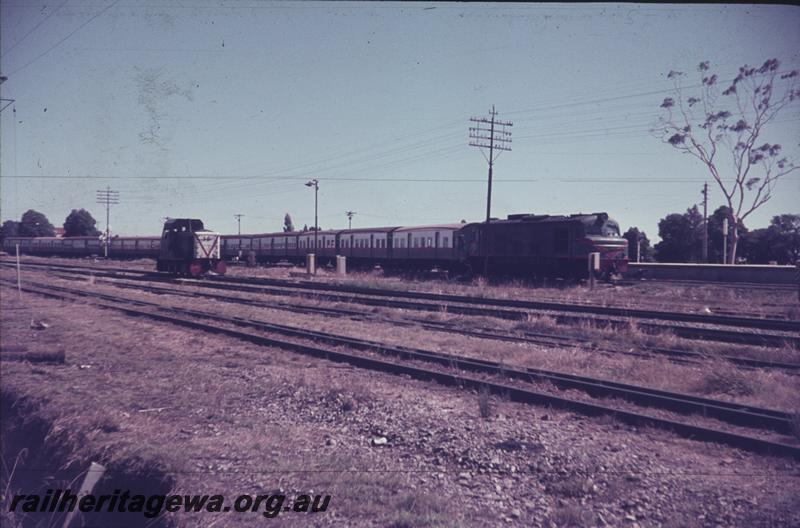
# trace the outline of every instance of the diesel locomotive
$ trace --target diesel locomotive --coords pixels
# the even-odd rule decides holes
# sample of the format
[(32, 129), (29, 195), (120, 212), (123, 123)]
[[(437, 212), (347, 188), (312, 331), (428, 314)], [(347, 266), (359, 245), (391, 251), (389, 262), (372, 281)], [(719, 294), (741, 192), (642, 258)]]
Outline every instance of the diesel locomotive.
[(226, 270), (226, 263), (221, 257), (221, 235), (205, 229), (202, 221), (197, 219), (170, 219), (165, 222), (160, 241), (157, 262), (157, 270), (182, 275), (198, 276), (212, 270), (218, 274), (224, 274)]

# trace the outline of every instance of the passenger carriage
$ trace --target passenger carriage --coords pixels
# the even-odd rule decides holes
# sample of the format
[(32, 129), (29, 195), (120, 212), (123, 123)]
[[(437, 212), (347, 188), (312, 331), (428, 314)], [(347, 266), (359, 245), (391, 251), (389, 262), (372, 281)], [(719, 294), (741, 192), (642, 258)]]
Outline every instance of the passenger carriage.
[(392, 231), (392, 262), (397, 265), (406, 265), (411, 267), (438, 266), (452, 268), (462, 261), (462, 256), (459, 251), (459, 235), (465, 224), (440, 224), (435, 225), (412, 227), (402, 227)]
[(391, 257), (393, 231), (398, 227), (385, 227), (381, 228), (351, 229), (339, 231), (338, 242), (338, 254), (346, 257), (355, 264), (371, 262), (383, 263)]
[(307, 254), (315, 254), (318, 265), (333, 261), (337, 254), (337, 235), (341, 232), (337, 230), (317, 231), (315, 236), (315, 231), (308, 231), (298, 234), (296, 242), (296, 254), (299, 259), (305, 259)]

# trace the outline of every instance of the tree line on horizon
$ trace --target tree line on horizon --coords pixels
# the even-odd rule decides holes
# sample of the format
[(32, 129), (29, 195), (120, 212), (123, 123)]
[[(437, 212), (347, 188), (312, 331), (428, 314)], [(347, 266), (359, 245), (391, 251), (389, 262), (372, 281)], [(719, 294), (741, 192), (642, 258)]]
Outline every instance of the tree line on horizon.
[[(629, 258), (633, 263), (636, 259), (636, 245), (639, 240), (640, 262), (691, 263), (703, 263), (703, 217), (696, 204), (682, 213), (672, 213), (661, 219), (658, 224), (660, 241), (653, 246), (645, 233), (636, 227), (631, 227), (622, 235), (629, 241)], [(773, 217), (767, 227), (751, 231), (741, 222), (738, 231), (738, 252), (737, 263), (766, 264), (772, 263), (792, 265), (800, 258), (800, 214), (781, 214)], [(724, 221), (730, 214), (728, 206), (720, 206), (708, 217), (708, 244), (707, 263), (722, 263), (725, 249)], [(730, 228), (727, 235), (728, 256), (730, 255), (734, 234)]]
[[(43, 213), (30, 209), (21, 216), (20, 221), (6, 220), (0, 228), (0, 239), (16, 236), (27, 237), (51, 237), (56, 235), (55, 227)], [(102, 233), (96, 228), (96, 221), (88, 210), (82, 209), (73, 209), (62, 224), (65, 237), (86, 236), (98, 236)]]

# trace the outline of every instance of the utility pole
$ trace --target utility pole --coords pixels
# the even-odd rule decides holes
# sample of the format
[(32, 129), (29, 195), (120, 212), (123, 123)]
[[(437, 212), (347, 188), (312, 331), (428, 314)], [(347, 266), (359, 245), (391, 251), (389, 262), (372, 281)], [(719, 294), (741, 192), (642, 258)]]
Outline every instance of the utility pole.
[(315, 191), (315, 211), (314, 244), (314, 252), (316, 255), (318, 247), (317, 245), (318, 229), (318, 195), (319, 183), (317, 179), (313, 179), (308, 182), (305, 185), (309, 187), (313, 187)]
[(349, 211), (345, 213), (348, 218), (349, 224), (348, 230), (352, 228), (352, 217), (357, 213), (353, 211)]
[(707, 182), (706, 182), (701, 193), (703, 196), (703, 235), (702, 258), (702, 262), (707, 263), (708, 261), (708, 225), (707, 214), (708, 192), (708, 186)]
[[(470, 141), (468, 145), (480, 148), (488, 164), (488, 182), (486, 216), (486, 225), (490, 224), (491, 214), (491, 202), (493, 167), (494, 162), (501, 151), (511, 151), (511, 133), (504, 128), (513, 126), (512, 122), (504, 122), (496, 119), (497, 113), (493, 104), (489, 117), (473, 117), (469, 120), (477, 125), (469, 128)], [(485, 254), (484, 272), (488, 274), (488, 249), (485, 245), (488, 238), (484, 237), (484, 248)], [(484, 149), (488, 149), (488, 157), (486, 154)]]
[(236, 218), (238, 226), (238, 235), (241, 235), (241, 218), (246, 215), (242, 214), (234, 214), (233, 216)]
[(109, 253), (110, 237), (110, 206), (113, 205), (119, 204), (119, 192), (111, 190), (109, 185), (105, 190), (97, 190), (97, 203), (106, 205), (106, 231), (104, 249), (104, 254), (107, 259)]

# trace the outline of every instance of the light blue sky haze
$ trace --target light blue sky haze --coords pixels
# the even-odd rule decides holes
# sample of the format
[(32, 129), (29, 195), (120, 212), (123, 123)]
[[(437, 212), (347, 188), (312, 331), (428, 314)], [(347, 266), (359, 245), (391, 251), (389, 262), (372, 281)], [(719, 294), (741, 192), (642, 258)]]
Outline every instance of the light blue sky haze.
[[(0, 182), (2, 219), (17, 218), (30, 207), (42, 211), (58, 226), (72, 208), (86, 207), (104, 225), (104, 210), (95, 203), (95, 190), (109, 185), (120, 192), (121, 204), (112, 210), (112, 228), (120, 234), (156, 234), (164, 216), (202, 218), (212, 229), (235, 233), (234, 213), (243, 213), (243, 232), (276, 231), (289, 211), (297, 226), (313, 223), (313, 192), (302, 184), (312, 177), (320, 180), (320, 223), (323, 228), (347, 227), (346, 210), (356, 211), (354, 226), (403, 225), (484, 219), (487, 164), (478, 150), (468, 146), (469, 117), (485, 115), (494, 104), (503, 119), (513, 121), (513, 151), (500, 155), (495, 168), (493, 216), (522, 212), (561, 214), (606, 211), (625, 228), (636, 224), (656, 241), (658, 219), (698, 203), (707, 170), (696, 160), (675, 151), (648, 133), (670, 86), (665, 73), (674, 69), (693, 73), (699, 61), (709, 60), (722, 79), (731, 79), (742, 64), (756, 65), (777, 56), (786, 70), (800, 67), (800, 10), (791, 6), (606, 4), (454, 4), (432, 3), (202, 2), (68, 0), (51, 3), (11, 0), (0, 5), (2, 96), (17, 101), (2, 112)], [(775, 198), (746, 222), (751, 227), (765, 226), (772, 215), (800, 211), (800, 170), (780, 182)], [(768, 128), (763, 140), (783, 144), (787, 154), (800, 155), (800, 104)], [(723, 204), (719, 190), (711, 186), (711, 209)]]

